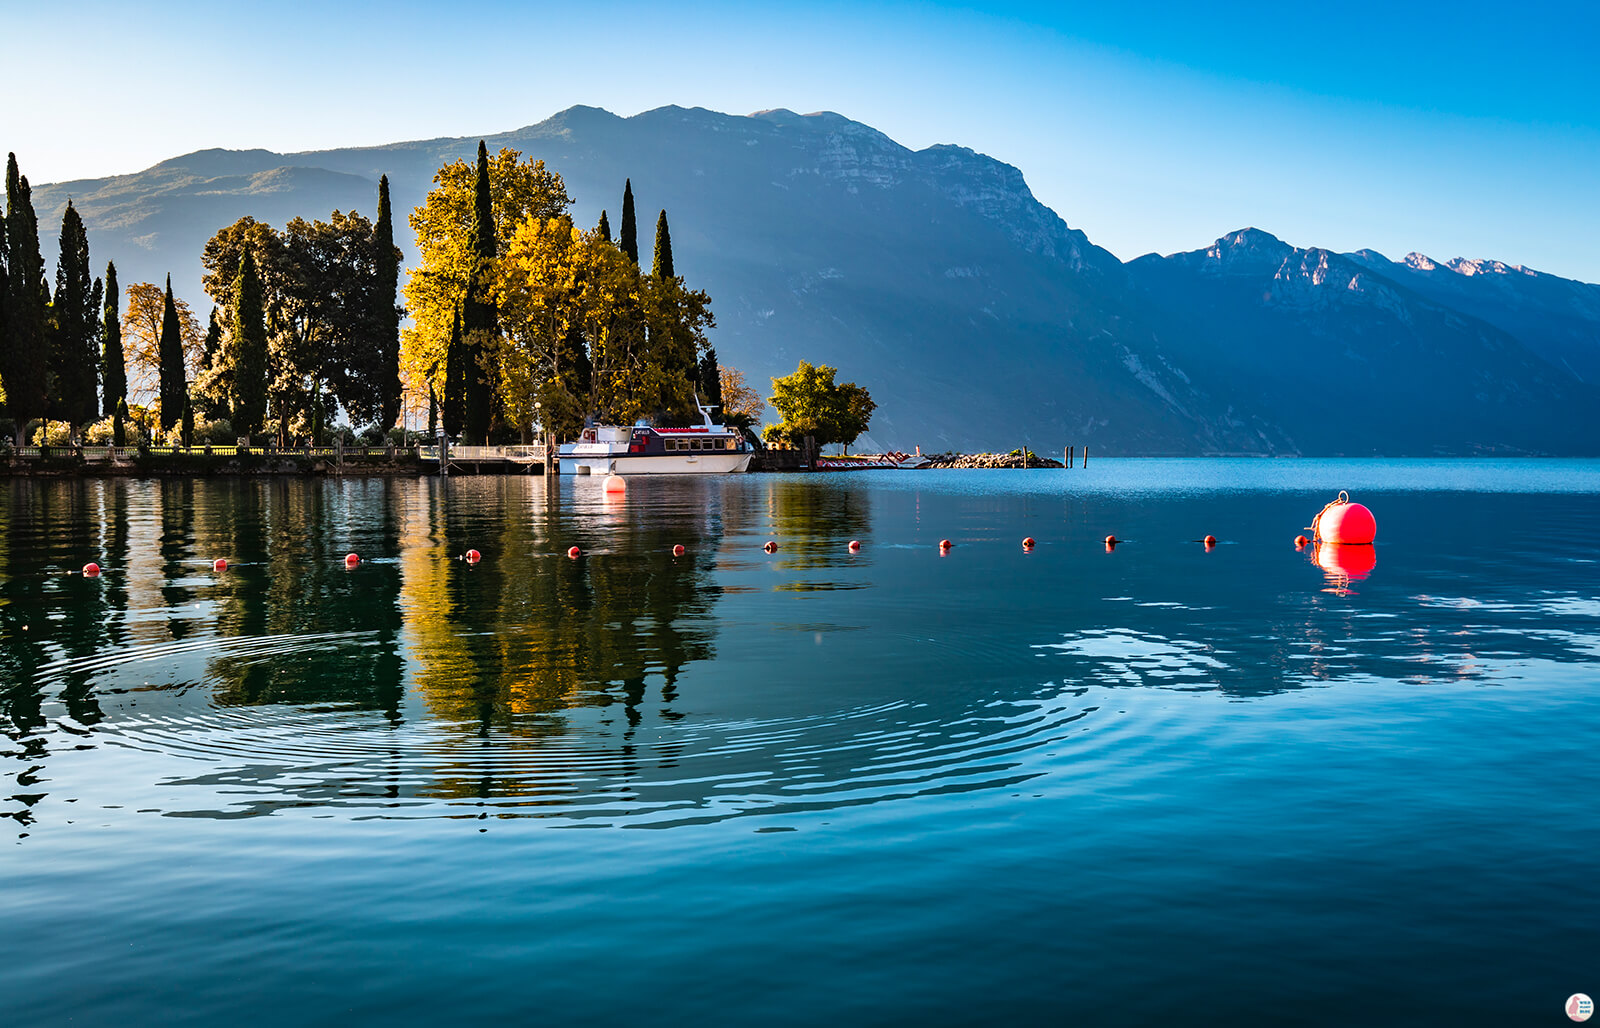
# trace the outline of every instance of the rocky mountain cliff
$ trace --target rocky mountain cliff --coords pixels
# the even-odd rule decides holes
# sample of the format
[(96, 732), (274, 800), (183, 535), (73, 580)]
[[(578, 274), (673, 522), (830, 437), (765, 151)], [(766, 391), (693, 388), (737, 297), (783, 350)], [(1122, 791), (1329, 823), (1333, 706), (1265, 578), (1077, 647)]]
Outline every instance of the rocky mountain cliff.
[[(631, 177), (645, 234), (663, 207), (671, 220), (677, 271), (713, 296), (718, 354), (760, 387), (802, 359), (836, 365), (842, 378), (867, 385), (881, 406), (863, 446), (936, 449), (1090, 446), (1098, 453), (1346, 453), (1595, 452), (1600, 446), (1594, 389), (1600, 346), (1594, 287), (1536, 275), (1505, 294), (1456, 281), (1373, 255), (1297, 249), (1253, 229), (1226, 237), (1207, 250), (1121, 263), (1032, 197), (1019, 169), (955, 145), (911, 151), (875, 130), (837, 115), (766, 111), (743, 117), (666, 106), (628, 119), (580, 106), (486, 142), (542, 158), (565, 177), (580, 223), (592, 224), (603, 207), (617, 224), (623, 178)], [(85, 217), (95, 263), (115, 258), (123, 281), (158, 280), (171, 269), (175, 287), (203, 311), (198, 254), (211, 232), (245, 214), (279, 225), (294, 216), (324, 217), (334, 208), (373, 212), (378, 174), (388, 173), (398, 213), (420, 203), (441, 163), (472, 156), (476, 136), (313, 153), (201, 151), (127, 177), (36, 187), (42, 225), (57, 222), (69, 194)]]
[(1220, 238), (1211, 248), (1166, 257), (1146, 256), (1128, 265), (1141, 302), (1156, 320), (1158, 335), (1172, 360), (1189, 371), (1197, 384), (1241, 409), (1251, 410), (1286, 430), (1295, 452), (1359, 454), (1575, 453), (1595, 445), (1594, 390), (1504, 329), (1375, 270), (1373, 260), (1290, 246), (1262, 230), (1248, 229)]

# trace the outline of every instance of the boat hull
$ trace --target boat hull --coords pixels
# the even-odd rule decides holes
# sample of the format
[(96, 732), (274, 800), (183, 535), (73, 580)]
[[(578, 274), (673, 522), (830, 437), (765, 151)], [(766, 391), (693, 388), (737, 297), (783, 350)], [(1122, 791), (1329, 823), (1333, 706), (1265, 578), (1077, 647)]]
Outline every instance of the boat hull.
[(706, 451), (657, 455), (619, 453), (607, 454), (561, 454), (560, 459), (560, 473), (564, 475), (643, 475), (727, 474), (747, 471), (753, 455), (749, 452), (726, 452)]

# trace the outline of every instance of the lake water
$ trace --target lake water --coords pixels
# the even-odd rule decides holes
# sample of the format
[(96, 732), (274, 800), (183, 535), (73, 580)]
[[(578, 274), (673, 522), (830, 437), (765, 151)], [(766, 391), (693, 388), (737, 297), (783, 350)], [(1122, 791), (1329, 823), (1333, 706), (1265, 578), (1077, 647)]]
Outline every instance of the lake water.
[[(621, 499), (586, 479), (11, 481), (0, 490), (0, 1023), (121, 1025), (544, 1022), (951, 1024), (1183, 1022), (1557, 1024), (1569, 993), (1600, 993), (1600, 462), (1096, 461), (1085, 469), (634, 479)], [(1380, 534), (1366, 557), (1297, 551), (1291, 540), (1341, 488), (1376, 511)]]

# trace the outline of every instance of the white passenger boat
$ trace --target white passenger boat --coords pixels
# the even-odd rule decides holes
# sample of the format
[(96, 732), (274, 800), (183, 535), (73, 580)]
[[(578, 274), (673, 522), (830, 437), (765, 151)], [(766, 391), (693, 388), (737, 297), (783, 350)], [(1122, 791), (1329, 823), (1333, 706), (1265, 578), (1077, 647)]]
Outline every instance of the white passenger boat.
[(754, 451), (739, 430), (713, 423), (710, 407), (697, 404), (704, 424), (685, 428), (657, 428), (641, 422), (631, 427), (592, 424), (583, 428), (579, 440), (562, 445), (558, 454), (561, 475), (709, 474), (746, 472)]

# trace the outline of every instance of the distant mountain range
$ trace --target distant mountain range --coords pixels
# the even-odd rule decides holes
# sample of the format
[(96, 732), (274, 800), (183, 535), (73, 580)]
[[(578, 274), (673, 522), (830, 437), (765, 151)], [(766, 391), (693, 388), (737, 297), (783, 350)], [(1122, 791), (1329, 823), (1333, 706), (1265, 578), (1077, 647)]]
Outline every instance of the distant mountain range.
[[(566, 179), (580, 224), (593, 224), (604, 207), (617, 225), (623, 180), (632, 177), (643, 238), (661, 207), (669, 211), (677, 271), (713, 296), (718, 354), (759, 388), (803, 359), (832, 365), (871, 391), (880, 407), (862, 447), (1059, 450), (1070, 443), (1100, 454), (1296, 454), (1317, 455), (1600, 454), (1600, 287), (1493, 262), (1299, 249), (1255, 228), (1231, 233), (1203, 250), (1122, 262), (1035, 200), (1018, 169), (956, 145), (911, 151), (869, 127), (834, 114), (766, 111), (744, 117), (666, 106), (627, 119), (577, 106), (533, 126), (486, 138), (543, 160)], [(477, 136), (298, 154), (211, 150), (181, 156), (134, 175), (37, 186), (42, 233), (54, 230), (69, 195), (84, 217), (96, 266), (114, 258), (123, 282), (160, 281), (166, 273), (202, 315), (209, 305), (199, 286), (201, 247), (214, 231), (246, 214), (280, 226), (292, 217), (325, 218), (333, 208), (374, 213), (378, 175), (389, 174), (397, 213), (421, 203), (439, 166), (474, 154)]]

